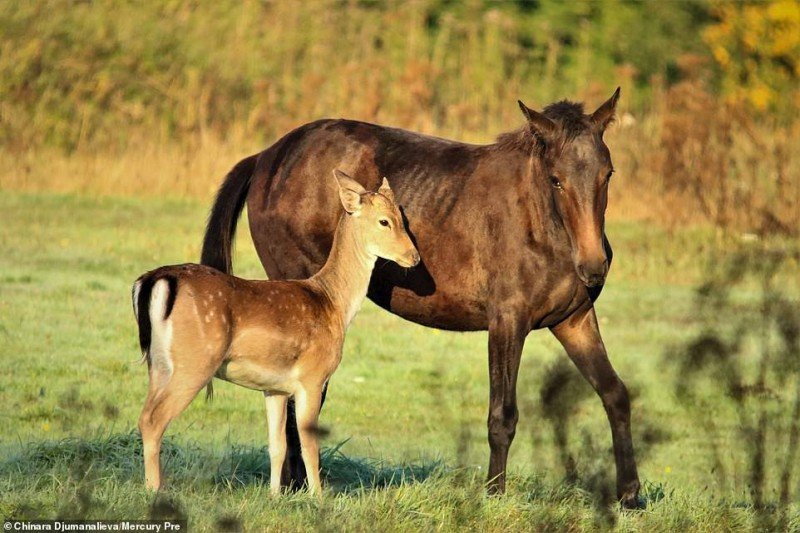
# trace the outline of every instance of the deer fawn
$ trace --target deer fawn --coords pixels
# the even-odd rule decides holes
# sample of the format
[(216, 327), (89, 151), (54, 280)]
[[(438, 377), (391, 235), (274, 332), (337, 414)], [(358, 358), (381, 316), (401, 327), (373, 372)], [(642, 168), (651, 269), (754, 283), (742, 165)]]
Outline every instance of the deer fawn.
[(310, 492), (320, 495), (319, 455), (316, 431), (323, 387), (340, 363), (345, 331), (364, 300), (374, 265), (378, 256), (412, 268), (420, 257), (408, 234), (386, 178), (377, 193), (366, 191), (361, 185), (338, 170), (334, 172), (344, 213), (340, 218), (327, 262), (317, 274), (306, 280), (273, 281), (241, 279), (198, 264), (161, 267), (138, 278), (133, 287), (133, 303), (139, 329), (140, 344), (149, 369), (149, 390), (139, 421), (144, 450), (146, 487), (156, 490), (161, 486), (160, 446), (167, 424), (184, 410), (203, 387), (209, 385), (214, 376), (248, 388), (264, 391), (268, 420), (272, 494), (280, 493), (280, 476), (286, 453), (286, 413), (289, 396), (295, 397), (302, 456), (307, 469)]

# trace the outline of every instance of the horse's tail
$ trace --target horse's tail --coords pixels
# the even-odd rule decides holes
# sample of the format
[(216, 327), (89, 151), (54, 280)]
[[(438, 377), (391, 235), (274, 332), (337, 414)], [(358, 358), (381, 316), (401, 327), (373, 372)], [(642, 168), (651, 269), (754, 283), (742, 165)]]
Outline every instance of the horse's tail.
[(216, 196), (215, 202), (209, 215), (202, 248), (201, 263), (226, 273), (232, 273), (232, 245), (239, 217), (243, 209), (259, 155), (255, 154), (244, 159), (237, 163), (227, 175)]
[[(153, 334), (152, 327), (153, 320), (161, 321), (167, 319), (171, 313), (177, 293), (177, 278), (173, 275), (153, 271), (142, 276), (135, 281), (132, 288), (132, 299), (133, 309), (137, 322), (139, 333), (139, 341), (142, 354), (142, 361), (146, 361), (149, 367), (151, 363), (150, 352)], [(157, 316), (151, 316), (151, 303), (154, 297), (153, 292), (156, 282), (163, 279), (167, 282), (166, 293), (162, 289), (158, 296), (159, 301), (156, 306), (152, 308), (152, 313)]]
[[(202, 248), (201, 263), (226, 273), (232, 273), (232, 245), (238, 222), (245, 203), (259, 154), (255, 154), (242, 160), (235, 165), (227, 175), (217, 194), (211, 211), (208, 220)], [(211, 400), (213, 396), (213, 386), (211, 380), (206, 387), (206, 401)]]

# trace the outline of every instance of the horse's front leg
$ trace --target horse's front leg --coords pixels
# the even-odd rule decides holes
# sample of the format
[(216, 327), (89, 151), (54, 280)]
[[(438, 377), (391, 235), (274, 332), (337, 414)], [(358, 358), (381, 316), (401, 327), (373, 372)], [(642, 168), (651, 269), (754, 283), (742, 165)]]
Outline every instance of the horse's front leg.
[(489, 325), (489, 354), (490, 402), (488, 420), (488, 436), (490, 447), (490, 461), (488, 475), (488, 492), (493, 493), (501, 493), (505, 492), (506, 467), (509, 448), (515, 435), (518, 413), (516, 394), (517, 378), (524, 341), (529, 329), (525, 327), (521, 312), (501, 311), (491, 317)]
[(630, 425), (630, 402), (627, 389), (613, 368), (607, 356), (606, 350), (600, 334), (594, 309), (590, 306), (574, 315), (550, 330), (564, 347), (571, 359), (585, 378), (593, 387), (601, 398), (610, 423), (617, 474), (617, 495), (623, 507), (628, 508), (640, 507), (638, 496), (640, 486), (634, 454)]

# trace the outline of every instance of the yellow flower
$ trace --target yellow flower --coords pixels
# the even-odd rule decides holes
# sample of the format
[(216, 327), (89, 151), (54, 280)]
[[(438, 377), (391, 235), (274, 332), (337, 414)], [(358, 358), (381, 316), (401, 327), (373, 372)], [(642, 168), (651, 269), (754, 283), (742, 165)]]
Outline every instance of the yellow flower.
[(730, 56), (728, 52), (724, 47), (720, 46), (716, 46), (713, 50), (713, 54), (715, 58), (721, 66), (726, 67), (730, 64)]
[(772, 99), (773, 94), (769, 87), (763, 84), (760, 84), (750, 90), (749, 95), (750, 101), (757, 109), (762, 110), (766, 109)]

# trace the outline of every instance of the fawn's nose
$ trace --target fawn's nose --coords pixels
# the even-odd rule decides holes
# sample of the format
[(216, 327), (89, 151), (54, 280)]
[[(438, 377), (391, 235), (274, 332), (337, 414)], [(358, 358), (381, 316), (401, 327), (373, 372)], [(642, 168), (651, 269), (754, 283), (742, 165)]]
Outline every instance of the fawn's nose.
[(412, 250), (406, 257), (410, 267), (413, 267), (419, 264), (420, 260), (420, 256), (417, 250)]

